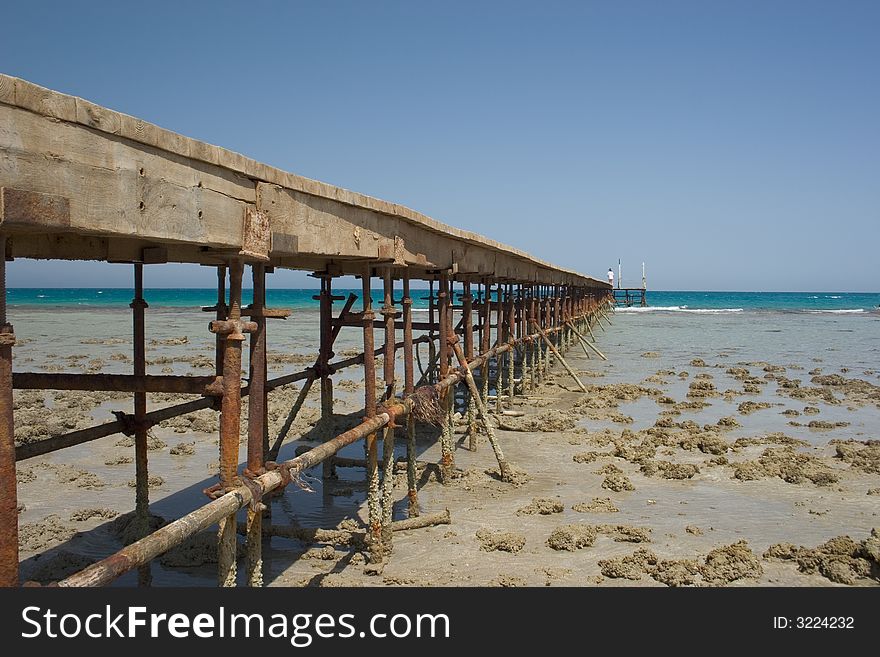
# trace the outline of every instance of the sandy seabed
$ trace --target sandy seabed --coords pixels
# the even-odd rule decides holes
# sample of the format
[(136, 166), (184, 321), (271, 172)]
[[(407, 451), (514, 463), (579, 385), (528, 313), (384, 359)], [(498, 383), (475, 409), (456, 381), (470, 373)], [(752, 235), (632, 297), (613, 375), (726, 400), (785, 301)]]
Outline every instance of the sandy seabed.
[[(264, 581), (271, 586), (663, 586), (784, 586), (877, 585), (880, 580), (880, 446), (877, 433), (880, 392), (874, 370), (831, 369), (816, 357), (799, 362), (740, 360), (725, 352), (686, 358), (662, 352), (607, 348), (610, 362), (587, 358), (576, 344), (565, 355), (590, 390), (583, 395), (557, 364), (547, 381), (511, 406), (523, 414), (496, 419), (498, 439), (517, 473), (514, 483), (500, 482), (491, 447), (481, 434), (476, 452), (469, 452), (464, 420), (457, 429), (454, 478), (445, 485), (438, 482), (433, 467), (420, 467), (419, 501), (425, 514), (450, 509), (452, 524), (397, 533), (381, 575), (365, 575), (363, 552), (352, 545), (311, 544), (276, 536), (265, 541)], [(117, 435), (18, 464), (22, 578), (50, 583), (119, 548), (126, 539), (126, 520), (133, 503), (132, 439)], [(216, 480), (218, 416), (213, 411), (202, 411), (155, 426), (150, 443), (151, 495), (156, 527), (205, 503), (200, 490)], [(310, 490), (291, 487), (272, 504), (273, 523), (354, 530), (365, 522), (363, 469), (339, 468), (339, 480), (323, 483), (319, 466), (305, 478)], [(26, 442), (107, 420), (110, 409), (129, 409), (131, 398), (123, 394), (16, 391), (16, 440)], [(281, 456), (290, 459), (296, 448), (353, 425), (362, 406), (359, 373), (352, 368), (335, 381), (338, 417), (330, 428), (319, 423), (317, 386), (311, 391)], [(216, 565), (213, 533), (206, 532), (158, 559), (153, 565), (154, 584), (213, 585)], [(209, 340), (193, 345), (180, 335), (152, 347), (174, 347), (174, 355), (150, 364), (168, 371), (205, 373), (212, 364)], [(125, 364), (124, 349), (104, 340), (105, 358), (41, 354), (43, 370), (106, 371), (107, 363)], [(270, 394), (270, 435), (275, 436), (299, 390), (293, 384)], [(419, 462), (431, 464), (440, 460), (435, 430), (426, 426), (419, 429)], [(277, 360), (271, 376), (312, 363), (310, 354), (293, 354)], [(405, 517), (406, 478), (397, 474), (395, 518)], [(190, 398), (182, 395), (150, 395), (151, 409)], [(641, 368), (620, 368), (621, 359), (637, 359)], [(362, 457), (362, 445), (353, 445), (343, 455)], [(118, 583), (134, 584), (131, 574)]]

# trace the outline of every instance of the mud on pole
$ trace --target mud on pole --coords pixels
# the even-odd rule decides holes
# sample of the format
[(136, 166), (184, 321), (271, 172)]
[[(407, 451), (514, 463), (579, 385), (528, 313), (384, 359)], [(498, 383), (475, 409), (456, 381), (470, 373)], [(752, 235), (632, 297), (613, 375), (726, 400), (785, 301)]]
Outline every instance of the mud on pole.
[[(136, 492), (134, 521), (135, 525), (134, 537), (139, 539), (150, 533), (149, 512), (148, 455), (147, 443), (148, 439), (148, 427), (145, 421), (146, 411), (146, 392), (134, 392), (135, 456), (135, 474)], [(136, 376), (146, 376), (145, 342), (145, 310), (148, 306), (143, 296), (143, 263), (134, 263), (134, 297), (131, 303), (133, 327), (133, 371)], [(150, 563), (138, 567), (138, 586), (149, 586), (152, 580)]]
[[(383, 559), (382, 538), (382, 512), (380, 494), (378, 463), (378, 449), (376, 432), (366, 435), (365, 446), (367, 459), (368, 509), (369, 563), (374, 566), (381, 564)], [(368, 421), (376, 416), (376, 378), (374, 350), (374, 325), (375, 315), (372, 309), (371, 286), (372, 267), (367, 265), (362, 276), (364, 364), (365, 407), (365, 416)]]
[[(414, 390), (414, 378), (412, 312), (412, 299), (410, 295), (410, 286), (409, 271), (405, 269), (403, 280), (403, 296), (402, 300), (404, 329), (404, 396), (410, 396)], [(415, 420), (411, 412), (407, 416), (407, 456), (408, 516), (412, 518), (420, 515), (416, 475), (416, 447)]]
[[(241, 352), (244, 339), (241, 311), (242, 262), (236, 258), (229, 262), (229, 312), (227, 321), (213, 323), (212, 330), (224, 334), (223, 389), (221, 404), (220, 447), (220, 492), (235, 488), (240, 438), (241, 388)], [(236, 583), (236, 518), (233, 514), (220, 520), (218, 538), (218, 577), (220, 586), (233, 587)]]
[[(392, 422), (383, 429), (383, 461), (382, 492), (382, 546), (383, 554), (388, 555), (392, 549), (393, 492), (395, 460), (394, 456), (395, 430)], [(395, 321), (397, 314), (394, 306), (392, 266), (385, 266), (383, 277), (384, 300), (382, 312), (385, 323), (384, 374), (385, 400), (393, 400), (396, 391), (395, 366)]]
[[(552, 327), (552, 298), (550, 295), (550, 287), (545, 285), (545, 302), (543, 328), (546, 329)], [(550, 345), (549, 341), (544, 341), (545, 348), (544, 355), (544, 376), (547, 376), (552, 365)]]
[[(248, 414), (247, 465), (244, 476), (252, 479), (263, 474), (265, 470), (264, 439), (267, 421), (265, 405), (266, 380), (267, 376), (266, 359), (266, 320), (263, 312), (265, 308), (265, 266), (261, 264), (252, 264), (253, 300), (251, 306), (251, 315), (256, 326), (250, 337)], [(246, 530), (246, 576), (248, 586), (259, 587), (263, 586), (262, 567), (262, 512), (258, 504), (249, 506), (247, 513)]]
[[(480, 350), (481, 354), (488, 354), (491, 344), (491, 285), (488, 281), (484, 279), (483, 290), (483, 321), (482, 340)], [(484, 407), (488, 407), (488, 396), (490, 372), (490, 365), (489, 360), (487, 357), (480, 367), (481, 371), (482, 386), (482, 402)], [(473, 451), (476, 451), (476, 444), (473, 444)]]
[[(463, 283), (462, 305), (464, 334), (464, 344), (465, 354), (468, 361), (472, 360), (474, 356), (473, 318), (472, 311), (473, 297), (471, 293), (471, 285), (468, 280)], [(476, 416), (475, 410), (476, 408), (472, 391), (468, 387), (467, 418), (469, 449), (476, 452), (477, 433)]]
[(0, 234), (0, 524), (0, 587), (17, 587), (19, 583), (18, 516), (14, 435), (12, 378), (12, 348), (15, 342), (13, 326), (7, 322), (6, 309), (6, 237)]
[[(504, 340), (504, 324), (503, 291), (504, 285), (500, 282), (497, 287), (496, 296), (495, 314), (496, 318), (496, 344), (501, 345)], [(503, 410), (502, 402), (503, 364), (503, 354), (496, 354), (495, 361), (495, 411), (500, 416)]]
[(509, 283), (507, 295), (507, 340), (511, 347), (507, 354), (508, 375), (507, 379), (508, 399), (508, 407), (512, 407), (513, 403), (515, 383), (515, 351), (514, 347), (515, 333), (515, 322), (514, 285)]
[[(440, 342), (439, 379), (445, 379), (449, 372), (449, 362), (450, 350), (448, 340), (452, 333), (448, 274), (444, 271), (440, 275), (438, 298), (439, 302), (439, 334)], [(448, 388), (443, 392), (442, 403), (445, 413), (441, 434), (441, 455), (440, 470), (442, 482), (447, 483), (454, 467), (453, 440), (451, 426), (452, 403), (454, 399), (454, 388)]]

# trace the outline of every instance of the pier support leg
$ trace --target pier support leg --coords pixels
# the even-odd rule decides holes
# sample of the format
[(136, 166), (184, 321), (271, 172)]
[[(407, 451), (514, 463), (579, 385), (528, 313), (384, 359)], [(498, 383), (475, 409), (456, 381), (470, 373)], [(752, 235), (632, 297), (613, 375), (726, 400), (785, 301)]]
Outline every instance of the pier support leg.
[[(367, 572), (380, 572), (383, 559), (382, 538), (382, 514), (378, 465), (378, 449), (376, 432), (368, 435), (365, 441), (365, 447), (367, 459), (368, 509), (369, 564)], [(376, 379), (374, 351), (374, 325), (375, 315), (372, 309), (371, 286), (372, 268), (368, 264), (362, 276), (363, 310), (362, 316), (363, 328), (365, 407), (365, 415), (368, 420), (376, 416)]]
[[(487, 280), (483, 286), (484, 297), (483, 300), (483, 326), (481, 348), (481, 353), (484, 354), (489, 351), (491, 344), (491, 287)], [(486, 358), (481, 367), (482, 391), (481, 390), (483, 408), (488, 408), (488, 399), (490, 372), (490, 359)], [(472, 444), (472, 451), (476, 451), (476, 444)]]
[[(222, 322), (228, 318), (228, 308), (226, 300), (226, 286), (227, 268), (224, 264), (217, 267), (217, 302), (214, 308), (215, 312), (215, 319)], [(217, 376), (222, 376), (225, 350), (225, 336), (218, 332), (215, 336), (215, 371)]]
[[(503, 379), (503, 354), (496, 354), (495, 361), (495, 411), (498, 416), (501, 416), (503, 412), (502, 397)], [(504, 332), (504, 313), (502, 295), (503, 297), (503, 284), (498, 284), (496, 299), (496, 344), (501, 345), (505, 341)]]
[(434, 292), (434, 283), (433, 279), (429, 281), (429, 295), (428, 299), (429, 303), (428, 313), (429, 329), (429, 334), (428, 351), (429, 357), (428, 376), (427, 381), (430, 383), (436, 383), (435, 364), (437, 363), (438, 357), (434, 336), (435, 336), (433, 328), (435, 324), (436, 298)]
[[(133, 537), (138, 539), (150, 533), (149, 512), (148, 453), (148, 429), (144, 420), (146, 413), (146, 392), (135, 392), (134, 396), (135, 448), (135, 475), (136, 492)], [(134, 297), (130, 305), (133, 321), (133, 368), (135, 376), (146, 376), (145, 342), (145, 310), (148, 306), (143, 297), (143, 263), (134, 263)], [(152, 580), (151, 565), (148, 563), (138, 568), (138, 586), (149, 586)]]
[(17, 587), (19, 583), (18, 514), (14, 433), (12, 381), (12, 348), (15, 342), (13, 326), (7, 322), (6, 307), (6, 236), (0, 236), (0, 528), (0, 587)]
[[(536, 389), (535, 371), (536, 367), (536, 352), (535, 345), (531, 342), (527, 342), (524, 346), (527, 356), (528, 384), (528, 392), (532, 395)], [(534, 289), (530, 285), (529, 290), (529, 296), (526, 306), (526, 312), (524, 326), (524, 334), (528, 335), (531, 325), (531, 321), (535, 315), (535, 308)]]
[[(404, 395), (407, 396), (413, 393), (414, 389), (413, 337), (412, 320), (412, 299), (410, 295), (410, 282), (408, 269), (404, 272), (402, 297), (404, 329)], [(416, 443), (415, 420), (411, 412), (407, 416), (407, 458), (408, 516), (412, 518), (420, 515), (416, 474)]]
[[(332, 277), (328, 275), (321, 275), (321, 290), (319, 296), (320, 328), (320, 340), (318, 370), (320, 374), (321, 412), (321, 425), (323, 429), (323, 440), (330, 440), (333, 436), (333, 421), (334, 405), (333, 384), (329, 364), (334, 354), (332, 350), (334, 339), (332, 323), (333, 302), (332, 289)], [(322, 465), (322, 475), (325, 480), (338, 478), (332, 462), (328, 459)]]
[(583, 335), (578, 331), (570, 324), (567, 326), (569, 326), (581, 343), (582, 347), (589, 358), (589, 354), (586, 349), (586, 346), (588, 346), (599, 356), (606, 361), (608, 360), (606, 356), (600, 351), (591, 343), (585, 339)]
[[(251, 305), (251, 316), (256, 326), (250, 337), (248, 416), (247, 466), (244, 476), (250, 478), (258, 477), (265, 472), (264, 439), (267, 421), (265, 401), (267, 370), (266, 355), (266, 321), (263, 311), (265, 307), (265, 265), (255, 263), (252, 267), (253, 293), (253, 301)], [(259, 587), (263, 586), (262, 565), (262, 510), (249, 507), (247, 511), (246, 532), (246, 577), (248, 586)]]
[[(382, 547), (384, 556), (392, 551), (393, 494), (395, 459), (394, 455), (395, 431), (394, 426), (386, 426), (383, 431), (383, 464), (382, 489)], [(396, 391), (395, 364), (395, 320), (397, 314), (394, 306), (392, 269), (389, 265), (385, 269), (383, 277), (384, 289), (384, 302), (382, 310), (385, 326), (384, 370), (385, 400), (393, 400)]]
[[(444, 273), (440, 274), (438, 298), (439, 302), (439, 326), (440, 345), (439, 376), (441, 380), (447, 376), (449, 369), (449, 337), (452, 333), (450, 302), (450, 293), (448, 274)], [(454, 467), (454, 447), (451, 422), (452, 408), (454, 397), (454, 388), (448, 388), (444, 393), (441, 403), (446, 412), (441, 432), (441, 457), (440, 470), (443, 483), (448, 483), (450, 477)]]
[[(466, 281), (463, 284), (462, 305), (464, 332), (464, 338), (465, 354), (468, 361), (472, 360), (474, 356), (474, 344), (472, 308), (473, 298), (471, 294), (471, 283)], [(470, 389), (468, 389), (467, 418), (468, 446), (471, 451), (476, 451), (477, 433), (477, 429), (475, 412), (476, 406)]]
[(508, 482), (512, 480), (512, 474), (511, 469), (504, 455), (496, 436), (486, 408), (479, 397), (469, 364), (455, 336), (452, 336), (452, 346), (458, 362), (465, 374), (466, 383), (477, 405), (478, 414), (483, 424), (484, 429), (495, 454), (499, 467), (501, 479)]
[[(223, 394), (221, 404), (220, 449), (220, 490), (234, 489), (238, 461), (240, 437), (241, 387), (241, 355), (244, 337), (240, 325), (241, 313), (242, 261), (234, 259), (229, 262), (229, 306), (228, 321), (232, 331), (225, 334), (223, 368)], [(236, 553), (237, 549), (235, 513), (220, 520), (218, 536), (218, 580), (221, 587), (235, 587), (237, 574)]]
[(512, 408), (513, 404), (515, 384), (515, 351), (514, 347), (515, 333), (515, 313), (514, 296), (513, 292), (514, 288), (513, 283), (508, 286), (507, 298), (507, 340), (510, 345), (510, 349), (507, 353), (507, 376), (508, 408)]
[(544, 331), (535, 322), (534, 325), (548, 346), (578, 386), (582, 392), (587, 392), (587, 389), (577, 376), (573, 369), (568, 364), (560, 354), (557, 348), (552, 342)]

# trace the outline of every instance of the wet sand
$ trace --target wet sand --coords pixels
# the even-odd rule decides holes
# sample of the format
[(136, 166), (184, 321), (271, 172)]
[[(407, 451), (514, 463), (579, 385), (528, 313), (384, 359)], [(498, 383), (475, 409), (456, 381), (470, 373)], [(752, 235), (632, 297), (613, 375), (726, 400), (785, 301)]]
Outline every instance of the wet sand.
[[(624, 340), (635, 318), (619, 318), (630, 324), (597, 336), (610, 362), (587, 358), (576, 344), (565, 355), (590, 390), (582, 395), (558, 365), (544, 386), (513, 403), (522, 416), (500, 418), (498, 437), (519, 476), (513, 485), (499, 481), (491, 449), (482, 435), (476, 453), (468, 451), (463, 425), (457, 429), (456, 478), (445, 486), (437, 482), (431, 467), (421, 469), (420, 502), (424, 513), (451, 510), (452, 524), (395, 533), (393, 551), (381, 575), (365, 575), (363, 554), (349, 545), (313, 544), (275, 536), (265, 542), (264, 580), (273, 586), (451, 585), (455, 586), (876, 585), (880, 579), (880, 497), (880, 378), (848, 354), (728, 348), (708, 349), (702, 344), (675, 347), (642, 336), (638, 350)], [(23, 577), (49, 582), (119, 548), (124, 515), (133, 506), (131, 439), (115, 436), (18, 464)], [(204, 411), (154, 427), (150, 456), (152, 513), (171, 520), (205, 502), (201, 489), (213, 483), (217, 465), (217, 415)], [(339, 468), (339, 480), (322, 483), (318, 467), (305, 480), (312, 491), (291, 487), (273, 504), (273, 523), (354, 530), (365, 521), (363, 469)], [(16, 392), (17, 436), (23, 441), (109, 419), (109, 410), (130, 408), (126, 395)], [(16, 349), (16, 369), (126, 372), (129, 343), (107, 343), (111, 336), (88, 337), (98, 345), (61, 336), (55, 355), (31, 342)], [(339, 417), (332, 427), (320, 427), (317, 386), (310, 394), (281, 457), (290, 459), (297, 447), (355, 423), (363, 399), (357, 367), (335, 381)], [(167, 329), (148, 352), (151, 372), (207, 373), (213, 349), (197, 314), (191, 330)], [(165, 556), (153, 568), (155, 584), (214, 585), (214, 538), (206, 534)], [(269, 374), (289, 373), (311, 363), (314, 344), (291, 337), (276, 350), (287, 355)], [(270, 436), (282, 425), (298, 388), (292, 385), (270, 395)], [(419, 460), (430, 463), (440, 459), (435, 429), (420, 426)], [(405, 518), (405, 475), (397, 475), (395, 518)], [(152, 408), (189, 398), (181, 395), (150, 395)], [(356, 348), (357, 336), (343, 337), (336, 354)], [(362, 445), (352, 445), (341, 455), (362, 457)], [(118, 583), (132, 585), (130, 574)]]

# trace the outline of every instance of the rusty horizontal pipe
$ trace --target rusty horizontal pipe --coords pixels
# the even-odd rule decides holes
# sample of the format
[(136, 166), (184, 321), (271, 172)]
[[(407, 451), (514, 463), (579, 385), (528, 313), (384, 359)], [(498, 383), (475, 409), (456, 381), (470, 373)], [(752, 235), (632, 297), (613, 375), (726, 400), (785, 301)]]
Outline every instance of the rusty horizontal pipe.
[(226, 320), (212, 320), (208, 325), (210, 333), (233, 336), (243, 333), (252, 333), (257, 330), (257, 326), (256, 322), (248, 321), (243, 321), (239, 319), (230, 319)]
[(246, 317), (272, 319), (287, 319), (292, 313), (291, 309), (275, 308), (256, 308), (252, 306), (246, 306), (241, 309), (241, 316)]
[[(16, 461), (21, 461), (123, 432), (128, 429), (128, 425), (120, 420), (106, 423), (22, 445), (16, 447)], [(203, 398), (181, 403), (152, 411), (146, 414), (144, 420), (148, 425), (154, 425), (171, 418), (213, 407), (215, 400), (209, 396)], [(268, 380), (265, 387), (270, 390), (313, 377), (314, 371), (310, 368), (291, 374)], [(363, 354), (351, 358), (330, 363), (330, 367), (337, 371), (363, 362)], [(414, 340), (414, 344), (429, 341), (427, 335)], [(249, 386), (244, 386), (241, 393), (242, 397), (249, 395)], [(379, 356), (384, 347), (376, 350), (375, 356)]]
[[(114, 421), (75, 431), (38, 441), (17, 446), (15, 450), (17, 462), (88, 442), (129, 430), (129, 425), (121, 420)], [(144, 421), (150, 425), (154, 425), (168, 419), (211, 407), (214, 402), (213, 398), (206, 397), (149, 412), (145, 416)]]
[(37, 389), (135, 392), (160, 392), (194, 394), (217, 396), (222, 395), (222, 377), (213, 376), (143, 375), (58, 373), (15, 372), (13, 376), (13, 388), (18, 389)]
[[(357, 327), (359, 328), (363, 326), (363, 321), (358, 319), (350, 317), (343, 319), (338, 318), (333, 320), (333, 326)], [(439, 331), (439, 323), (423, 322), (412, 322), (412, 329), (416, 331)], [(386, 325), (384, 320), (377, 320), (373, 323), (375, 329), (384, 329)], [(402, 330), (406, 327), (404, 321), (396, 321), (394, 325), (394, 329)], [(460, 327), (456, 329), (457, 333), (465, 332), (463, 328)], [(478, 326), (474, 326), (475, 331)]]

